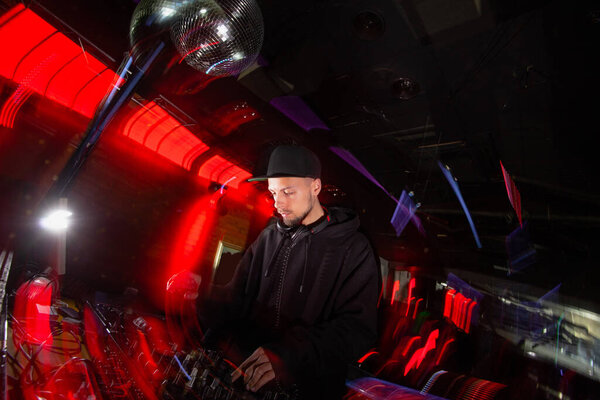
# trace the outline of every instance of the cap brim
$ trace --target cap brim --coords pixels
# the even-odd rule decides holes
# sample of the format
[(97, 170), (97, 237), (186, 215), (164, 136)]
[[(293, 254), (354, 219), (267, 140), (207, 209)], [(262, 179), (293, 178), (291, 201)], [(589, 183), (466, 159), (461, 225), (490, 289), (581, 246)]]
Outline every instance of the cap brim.
[(268, 177), (266, 176), (258, 176), (260, 177), (255, 177), (249, 178), (246, 180), (247, 182), (264, 181), (268, 179)]
[(270, 178), (281, 178), (288, 177), (293, 178), (291, 177), (304, 178), (309, 178), (318, 179), (315, 177), (309, 176), (305, 176), (290, 174), (272, 174), (274, 175), (266, 176), (261, 176), (249, 178), (245, 181), (249, 182), (260, 181), (264, 181)]

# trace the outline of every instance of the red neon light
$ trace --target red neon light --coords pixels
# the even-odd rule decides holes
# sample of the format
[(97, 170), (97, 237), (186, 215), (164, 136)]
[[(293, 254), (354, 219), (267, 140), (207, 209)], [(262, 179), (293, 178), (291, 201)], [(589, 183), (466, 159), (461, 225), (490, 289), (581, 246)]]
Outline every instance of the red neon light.
[(413, 298), (411, 295), (412, 291), (413, 288), (414, 290), (415, 284), (415, 279), (413, 278), (411, 278), (408, 285), (408, 293), (407, 302), (406, 315), (404, 316), (408, 316), (409, 311), (411, 302)]
[(456, 291), (454, 290), (448, 290), (445, 295), (444, 310), (444, 314), (443, 312), (444, 317), (446, 317), (450, 319), (451, 315), (452, 301), (454, 295)]
[(452, 320), (455, 325), (460, 326), (460, 320), (459, 322), (460, 312), (460, 306), (464, 300), (464, 296), (460, 293), (456, 293), (454, 297), (453, 296), (452, 315)]
[(209, 149), (209, 147), (187, 129), (183, 125), (154, 102), (149, 102), (147, 105), (139, 109), (128, 119), (122, 132), (122, 134), (141, 144), (186, 169), (191, 170), (193, 162), (197, 157)]
[(239, 183), (252, 176), (251, 174), (221, 157), (222, 156), (215, 155), (204, 163), (200, 168), (198, 172), (198, 175), (206, 179), (236, 188), (238, 187)]
[(450, 289), (445, 293), (444, 310), (444, 316), (450, 319), (458, 328), (463, 330), (469, 334), (473, 310), (477, 302), (471, 299), (466, 297), (452, 289)]
[(420, 336), (415, 336), (410, 339), (409, 340), (405, 346), (405, 347), (402, 353), (402, 356), (406, 356), (412, 345), (415, 341), (421, 338)]
[(366, 359), (370, 357), (371, 355), (378, 354), (378, 352), (376, 351), (370, 351), (360, 358), (358, 361), (359, 364), (363, 363)]
[(404, 372), (405, 377), (412, 368), (418, 369), (429, 351), (435, 349), (436, 345), (436, 341), (439, 336), (439, 330), (437, 329), (431, 332), (424, 347), (416, 350), (408, 363), (406, 364)]
[(400, 287), (400, 284), (399, 280), (395, 280), (394, 282), (392, 294), (390, 304), (394, 304), (393, 303), (395, 297), (395, 294), (399, 291)]
[(0, 76), (14, 81), (89, 118), (93, 116), (96, 108), (118, 76), (89, 53), (84, 53), (80, 45), (72, 41), (30, 10), (18, 5), (3, 16), (4, 25), (0, 25), (0, 43), (2, 43), (3, 56), (0, 60)]
[(445, 342), (439, 355), (436, 361), (435, 365), (439, 365), (439, 364), (446, 349), (448, 345), (454, 341), (456, 340), (454, 338), (450, 338), (452, 339), (449, 339)]

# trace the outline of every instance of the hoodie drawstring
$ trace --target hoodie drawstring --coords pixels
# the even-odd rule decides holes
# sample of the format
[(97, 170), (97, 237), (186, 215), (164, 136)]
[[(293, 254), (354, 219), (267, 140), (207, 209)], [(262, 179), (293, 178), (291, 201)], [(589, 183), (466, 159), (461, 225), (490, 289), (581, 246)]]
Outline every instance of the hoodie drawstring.
[(299, 289), (299, 293), (303, 293), (303, 287), (305, 280), (307, 268), (309, 249), (309, 248), (311, 240), (311, 235), (309, 235), (306, 242), (305, 243), (305, 256), (303, 270), (301, 283)]

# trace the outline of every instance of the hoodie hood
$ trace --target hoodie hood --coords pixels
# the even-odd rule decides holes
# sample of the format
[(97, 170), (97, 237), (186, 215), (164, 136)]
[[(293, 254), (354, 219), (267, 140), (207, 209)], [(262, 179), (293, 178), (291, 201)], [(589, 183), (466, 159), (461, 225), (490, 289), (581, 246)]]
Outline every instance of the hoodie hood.
[(347, 235), (352, 234), (358, 230), (360, 223), (358, 216), (353, 210), (347, 208), (335, 207), (326, 209), (330, 217), (328, 222), (325, 228), (327, 229), (329, 235), (333, 237), (341, 237)]

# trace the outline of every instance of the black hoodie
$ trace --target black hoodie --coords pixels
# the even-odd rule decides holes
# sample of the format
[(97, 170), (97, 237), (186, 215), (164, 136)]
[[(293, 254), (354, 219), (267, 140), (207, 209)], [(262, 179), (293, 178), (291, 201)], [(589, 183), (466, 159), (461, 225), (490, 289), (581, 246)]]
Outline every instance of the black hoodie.
[(230, 326), (240, 349), (247, 355), (260, 346), (271, 352), (271, 358), (278, 380), (284, 384), (294, 383), (298, 385), (303, 398), (323, 398), (342, 397), (346, 367), (368, 351), (377, 339), (377, 303), (381, 285), (376, 260), (366, 237), (358, 232), (359, 220), (355, 213), (348, 209), (330, 208), (325, 218), (307, 226), (288, 228), (279, 223), (268, 226), (246, 251), (231, 282), (227, 286), (228, 308), (225, 319), (236, 322)]

